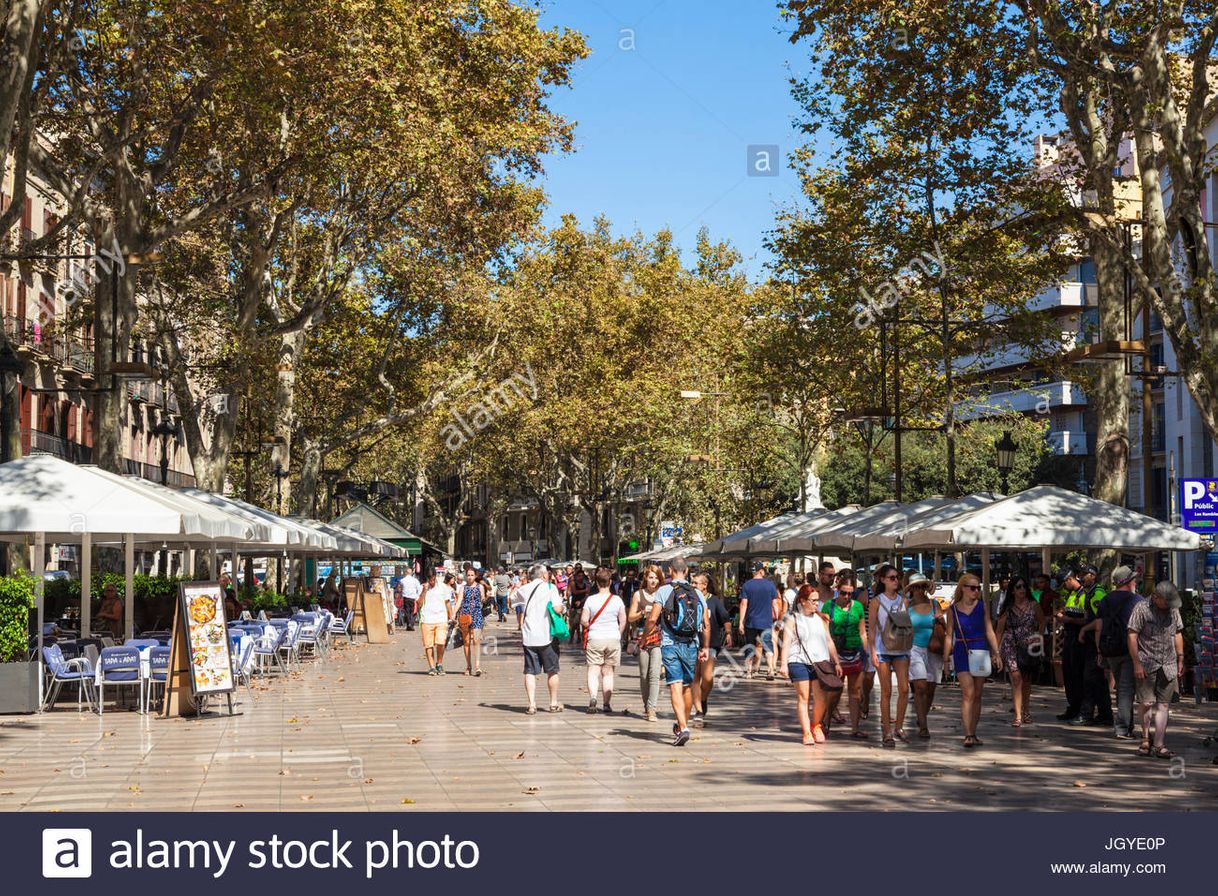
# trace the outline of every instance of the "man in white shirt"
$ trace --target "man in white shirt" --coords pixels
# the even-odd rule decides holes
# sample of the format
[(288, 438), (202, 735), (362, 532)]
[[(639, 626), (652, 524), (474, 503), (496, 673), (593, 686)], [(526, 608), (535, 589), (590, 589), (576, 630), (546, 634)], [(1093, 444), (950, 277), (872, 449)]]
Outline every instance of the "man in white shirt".
[(530, 581), (519, 589), (524, 608), (522, 615), (522, 642), (524, 650), (524, 671), (526, 694), (528, 702), (526, 713), (532, 715), (536, 713), (536, 677), (544, 671), (546, 675), (550, 701), (549, 712), (561, 712), (563, 707), (559, 699), (559, 660), (558, 645), (551, 633), (549, 607), (559, 614), (564, 613), (565, 607), (557, 588), (549, 582), (550, 574), (548, 568), (541, 564), (536, 564), (530, 570)]
[(437, 581), (437, 572), (433, 571), (429, 574), (427, 587), (422, 591), (419, 601), (419, 620), (425, 654), (429, 669), (428, 674), (433, 676), (445, 674), (442, 664), (447, 636), (447, 628), (454, 615), (454, 608), (452, 602), (453, 590), (442, 581)]
[(416, 603), (422, 592), (422, 585), (412, 571), (404, 577), (400, 583), (403, 605), (404, 621), (408, 630), (414, 630), (416, 613)]

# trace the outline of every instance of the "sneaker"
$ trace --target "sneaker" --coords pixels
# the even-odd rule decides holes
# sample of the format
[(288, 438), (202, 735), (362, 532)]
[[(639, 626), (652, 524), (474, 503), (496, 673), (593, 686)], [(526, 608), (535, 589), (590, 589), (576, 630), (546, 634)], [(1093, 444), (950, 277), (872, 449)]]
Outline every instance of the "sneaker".
[(646, 712), (646, 720), (650, 722), (654, 722), (658, 720), (658, 715), (655, 709), (647, 709)]
[(439, 675), (435, 667), (430, 667), (426, 675), (433, 676), (433, 677)]
[(437, 674), (442, 676), (446, 674), (446, 673), (442, 665), (436, 665)]
[(1082, 716), (1076, 716), (1068, 721), (1069, 724), (1075, 726), (1084, 726), (1093, 724), (1093, 720)]
[(691, 727), (703, 728), (705, 724), (705, 716), (700, 712), (693, 712), (689, 719)]
[(685, 745), (690, 740), (691, 733), (687, 727), (686, 729), (682, 729), (674, 736), (673, 746), (680, 747)]
[(1118, 739), (1132, 739), (1133, 735), (1131, 732), (1117, 729), (1115, 732), (1115, 737)]
[(587, 710), (587, 714), (595, 714), (599, 712), (598, 706), (596, 700), (594, 699), (589, 702)]
[(602, 709), (603, 714), (613, 714), (614, 712), (610, 704), (605, 704)]

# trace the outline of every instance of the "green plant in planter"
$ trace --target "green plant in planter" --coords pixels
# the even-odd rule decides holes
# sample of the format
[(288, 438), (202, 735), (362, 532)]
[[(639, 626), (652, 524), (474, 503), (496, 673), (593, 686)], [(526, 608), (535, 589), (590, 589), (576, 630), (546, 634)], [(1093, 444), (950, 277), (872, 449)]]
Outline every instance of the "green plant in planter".
[(14, 575), (0, 578), (0, 663), (23, 661), (27, 657), (30, 617), (30, 612), (35, 606), (35, 580), (28, 572), (20, 571)]

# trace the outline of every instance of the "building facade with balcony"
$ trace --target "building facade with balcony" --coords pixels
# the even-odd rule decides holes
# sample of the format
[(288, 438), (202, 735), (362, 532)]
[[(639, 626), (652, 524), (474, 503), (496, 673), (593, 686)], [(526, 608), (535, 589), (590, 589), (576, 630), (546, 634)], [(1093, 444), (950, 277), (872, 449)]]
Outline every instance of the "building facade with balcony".
[[(3, 310), (4, 336), (21, 368), (18, 377), (22, 453), (50, 453), (76, 463), (93, 463), (93, 390), (106, 384), (105, 374), (95, 370), (94, 341), (90, 322), (77, 304), (78, 294), (95, 284), (97, 264), (88, 258), (9, 261), (0, 270), (0, 306)], [(125, 384), (127, 398), (122, 417), (125, 472), (161, 481), (162, 447), (168, 464), (166, 480), (172, 485), (195, 484), (176, 403), (159, 382), (137, 382)], [(14, 197), (11, 172), (6, 172), (0, 187), (0, 206), (6, 211), (15, 201), (22, 204), (20, 234), (9, 234), (8, 250), (49, 233), (64, 212), (64, 201), (31, 175), (24, 196)], [(77, 235), (67, 235), (58, 249), (46, 254), (92, 256), (96, 249)], [(128, 360), (157, 361), (137, 339)], [(163, 419), (174, 431), (164, 439), (155, 431)]]

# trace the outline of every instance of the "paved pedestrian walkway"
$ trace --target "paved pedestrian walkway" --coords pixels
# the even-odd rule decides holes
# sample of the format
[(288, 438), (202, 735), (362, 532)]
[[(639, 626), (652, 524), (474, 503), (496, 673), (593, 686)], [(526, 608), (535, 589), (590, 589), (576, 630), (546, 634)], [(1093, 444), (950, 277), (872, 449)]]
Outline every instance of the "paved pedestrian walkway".
[(4, 717), (0, 724), (0, 810), (617, 810), (1218, 809), (1218, 747), (1202, 741), (1218, 732), (1218, 710), (1185, 703), (1173, 711), (1168, 743), (1180, 757), (1173, 763), (1135, 757), (1136, 742), (1115, 741), (1107, 729), (1071, 728), (1052, 719), (1062, 702), (1057, 691), (1036, 689), (1033, 725), (1013, 730), (1006, 685), (989, 685), (981, 728), (984, 748), (961, 748), (956, 687), (942, 687), (930, 722), (934, 737), (892, 750), (879, 747), (875, 689), (869, 743), (832, 735), (825, 746), (801, 746), (789, 684), (724, 679), (731, 689), (712, 694), (708, 724), (682, 749), (670, 747), (671, 709), (653, 724), (643, 718), (634, 659), (620, 671), (614, 715), (586, 715), (585, 667), (574, 649), (563, 650), (562, 714), (524, 715), (521, 651), (514, 623), (487, 622), (483, 678), (464, 677), (460, 655), (448, 654), (447, 677), (427, 677), (417, 632), (399, 631), (390, 645), (340, 645), (326, 662), (306, 661), (303, 671), (237, 692), (241, 716), (172, 721), (109, 708), (104, 716), (76, 711), (74, 698), (41, 717)]

